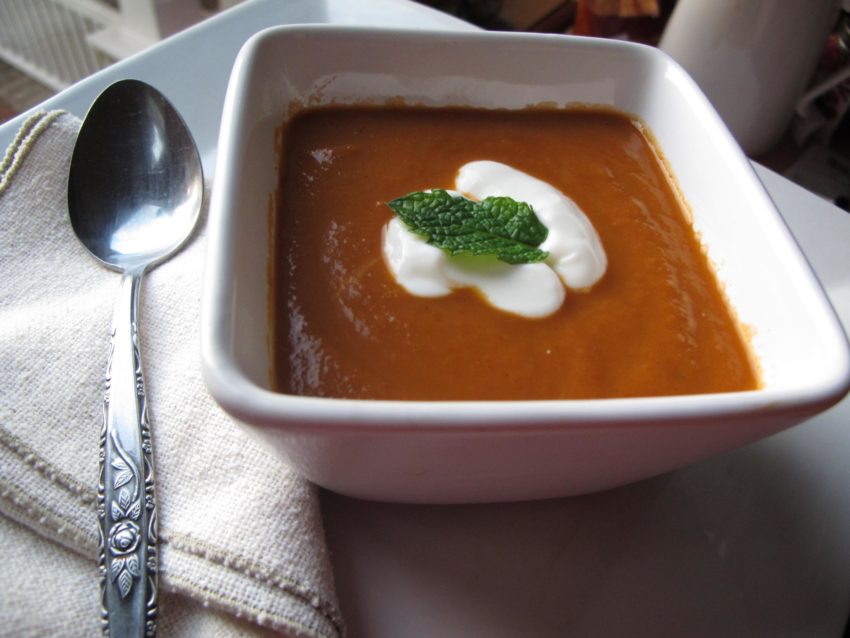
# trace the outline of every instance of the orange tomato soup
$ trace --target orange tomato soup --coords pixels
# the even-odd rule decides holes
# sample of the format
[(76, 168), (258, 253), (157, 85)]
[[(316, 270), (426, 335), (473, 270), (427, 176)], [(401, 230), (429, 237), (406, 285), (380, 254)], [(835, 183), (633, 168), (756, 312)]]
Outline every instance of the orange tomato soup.
[[(277, 391), (299, 395), (364, 399), (433, 400), (579, 399), (692, 394), (755, 389), (759, 384), (751, 357), (668, 177), (646, 134), (628, 117), (604, 109), (533, 109), (520, 111), (394, 107), (329, 107), (301, 112), (284, 126), (273, 257), (274, 386)], [(541, 320), (499, 312), (467, 288), (437, 299), (412, 296), (394, 281), (381, 255), (382, 228), (393, 216), (386, 202), (413, 191), (452, 187), (460, 165), (479, 159), (497, 160), (549, 183), (574, 200), (594, 224), (608, 257), (608, 271), (589, 292), (569, 291), (561, 310)]]

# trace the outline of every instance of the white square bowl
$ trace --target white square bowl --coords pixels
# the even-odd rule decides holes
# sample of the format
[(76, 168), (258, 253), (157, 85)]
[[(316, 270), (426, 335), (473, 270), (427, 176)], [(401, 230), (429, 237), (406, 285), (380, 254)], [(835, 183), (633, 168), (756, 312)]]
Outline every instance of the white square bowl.
[[(267, 440), (309, 479), (326, 488), (357, 497), (408, 502), (476, 502), (554, 497), (600, 490), (661, 473), (788, 428), (842, 399), (850, 384), (850, 360), (846, 338), (823, 291), (745, 157), (695, 84), (676, 63), (657, 49), (622, 42), (543, 35), (476, 32), (422, 32), (322, 26), (292, 26), (264, 30), (246, 43), (234, 66), (225, 102), (210, 217), (202, 322), (202, 355), (205, 380), (214, 399), (249, 429)], [(285, 395), (270, 391), (269, 216), (278, 176), (275, 131), (300, 104), (381, 103), (400, 99), (409, 104), (517, 109), (536, 104), (599, 104), (636, 115), (650, 127), (692, 211), (694, 225), (740, 320), (753, 331), (752, 344), (761, 365), (763, 388), (748, 392), (653, 398), (563, 401), (417, 402), (328, 399)]]

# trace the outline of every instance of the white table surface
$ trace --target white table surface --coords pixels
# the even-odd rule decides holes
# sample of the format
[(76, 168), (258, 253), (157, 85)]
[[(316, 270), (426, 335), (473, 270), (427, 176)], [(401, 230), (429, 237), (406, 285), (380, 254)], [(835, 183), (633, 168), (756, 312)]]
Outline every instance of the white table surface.
[[(322, 504), (341, 603), (352, 638), (622, 636), (840, 637), (850, 612), (850, 398), (828, 412), (769, 439), (668, 474), (604, 493), (549, 501), (473, 506), (418, 506), (370, 503), (323, 492)], [(43, 104), (40, 108), (63, 108), (82, 117), (95, 96), (110, 83), (125, 76), (146, 80), (164, 92), (182, 113), (199, 144), (207, 176), (212, 176), (222, 103), (231, 65), (240, 46), (250, 35), (264, 27), (293, 22), (325, 22), (430, 28), (467, 28), (463, 23), (405, 0), (253, 0), (79, 83)], [(818, 274), (847, 330), (850, 326), (850, 215), (766, 169), (754, 167)], [(0, 127), (0, 149), (7, 147), (24, 116)]]

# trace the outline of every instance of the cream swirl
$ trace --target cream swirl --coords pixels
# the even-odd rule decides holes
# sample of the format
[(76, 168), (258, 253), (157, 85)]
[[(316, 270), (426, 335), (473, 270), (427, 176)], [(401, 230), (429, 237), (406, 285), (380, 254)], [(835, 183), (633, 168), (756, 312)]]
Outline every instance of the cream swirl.
[(504, 164), (487, 160), (469, 162), (461, 168), (456, 178), (456, 190), (477, 200), (492, 196), (507, 196), (530, 205), (539, 219), (550, 230), (541, 248), (549, 253), (546, 260), (538, 263), (513, 265), (501, 262), (492, 257), (450, 256), (440, 249), (428, 244), (419, 236), (409, 230), (399, 218), (393, 218), (383, 230), (383, 252), (385, 260), (397, 283), (414, 295), (425, 297), (437, 297), (449, 294), (456, 287), (474, 287), (493, 307), (529, 318), (541, 318), (554, 313), (562, 304), (566, 295), (565, 286), (573, 290), (587, 290), (600, 280), (607, 268), (607, 257), (592, 223), (576, 204), (560, 191), (549, 184)]

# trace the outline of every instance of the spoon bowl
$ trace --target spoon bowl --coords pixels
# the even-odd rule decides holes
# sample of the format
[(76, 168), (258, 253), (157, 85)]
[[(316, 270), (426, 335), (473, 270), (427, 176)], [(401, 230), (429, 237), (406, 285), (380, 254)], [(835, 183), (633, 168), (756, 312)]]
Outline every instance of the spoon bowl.
[(148, 421), (138, 328), (138, 311), (142, 274), (175, 253), (190, 238), (199, 219), (203, 194), (203, 175), (199, 154), (186, 124), (162, 94), (142, 81), (124, 80), (109, 86), (93, 103), (80, 130), (71, 161), (68, 185), (68, 206), (72, 229), (89, 252), (105, 266), (122, 273), (120, 293), (113, 320), (112, 342), (105, 380), (104, 421), (101, 433), (100, 475), (98, 484), (99, 560), (101, 583), (101, 617), (105, 633), (111, 636), (154, 636), (156, 628), (158, 582), (156, 508), (150, 425)]
[(203, 192), (202, 168), (194, 142), (184, 122), (163, 95), (151, 86), (137, 80), (124, 80), (111, 85), (98, 98), (89, 110), (75, 146), (69, 176), (68, 195), (70, 218), (75, 233), (90, 252), (107, 267), (120, 271), (154, 266), (179, 249), (192, 233), (198, 219)]

